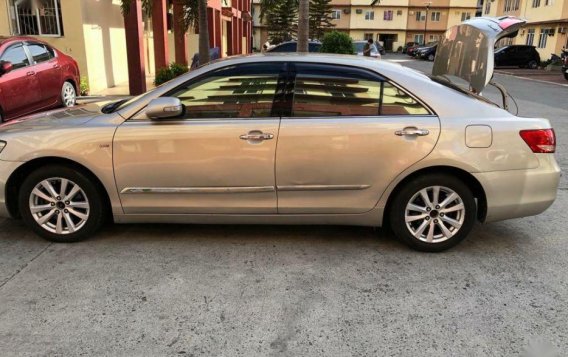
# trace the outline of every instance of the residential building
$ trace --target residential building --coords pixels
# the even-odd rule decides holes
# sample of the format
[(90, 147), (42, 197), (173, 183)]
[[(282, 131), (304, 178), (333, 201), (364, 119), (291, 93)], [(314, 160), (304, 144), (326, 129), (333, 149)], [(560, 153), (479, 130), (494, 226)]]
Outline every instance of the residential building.
[(498, 45), (513, 44), (535, 45), (543, 61), (550, 58), (552, 54), (560, 54), (563, 48), (568, 48), (568, 0), (494, 0), (486, 3), (484, 7), (483, 16), (492, 16), (513, 15), (526, 19), (527, 23), (524, 27), (514, 39), (505, 39)]
[[(121, 10), (121, 0), (0, 0), (0, 35), (18, 35), (35, 36), (70, 55), (78, 62), (82, 76), (86, 78), (92, 93), (97, 93), (135, 79), (138, 87), (130, 92), (135, 93), (145, 90), (145, 81), (142, 77), (153, 75), (157, 68), (165, 67), (169, 63), (174, 62), (190, 64), (193, 56), (198, 50), (198, 35), (193, 28), (187, 30), (180, 25), (183, 14), (183, 8), (179, 0), (153, 0), (153, 14), (144, 14), (141, 10), (141, 0), (134, 0), (129, 16), (123, 17)], [(208, 0), (208, 11), (210, 47), (219, 47), (221, 56), (250, 52), (250, 41), (252, 30), (252, 19), (250, 15), (250, 0)]]
[[(346, 32), (355, 40), (363, 40), (371, 38), (382, 42), (387, 51), (396, 51), (407, 42), (428, 42), (438, 40), (447, 28), (476, 15), (481, 0), (382, 0), (372, 7), (371, 0), (332, 0), (333, 22), (336, 30)], [(254, 46), (259, 49), (262, 43), (266, 42), (268, 35), (265, 25), (260, 23), (257, 15), (260, 11), (259, 0), (253, 0), (254, 28)]]

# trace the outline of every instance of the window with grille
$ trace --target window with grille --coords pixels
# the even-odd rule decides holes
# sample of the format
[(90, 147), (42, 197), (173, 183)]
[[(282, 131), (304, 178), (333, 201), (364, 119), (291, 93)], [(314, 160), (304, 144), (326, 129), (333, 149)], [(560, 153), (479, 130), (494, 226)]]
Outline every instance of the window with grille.
[(519, 9), (520, 1), (521, 0), (505, 0), (504, 7), (504, 11), (507, 12), (511, 11), (515, 11)]
[(461, 16), (461, 20), (462, 22), (470, 19), (471, 17), (471, 13), (467, 12), (462, 12)]
[(417, 11), (416, 14), (416, 21), (425, 21), (426, 17), (426, 16), (425, 12), (419, 11)]
[(544, 5), (546, 6), (553, 5), (554, 1), (555, 0), (545, 0), (545, 1)]
[(419, 44), (423, 44), (424, 42), (424, 35), (422, 34), (415, 34), (414, 37), (414, 42)]
[(540, 0), (533, 0), (532, 3), (532, 7), (535, 8), (540, 6)]
[(526, 45), (532, 46), (534, 41), (535, 33), (535, 29), (528, 29), (527, 34)]
[(549, 35), (550, 32), (551, 34), (551, 29), (541, 29), (540, 36), (539, 34), (539, 39), (538, 48), (546, 48), (547, 44), (547, 40)]
[(22, 35), (63, 36), (63, 31), (60, 0), (14, 0), (13, 4), (16, 17), (16, 22), (17, 32)]
[(373, 33), (365, 33), (364, 36), (364, 40), (366, 41), (370, 39), (373, 40), (374, 36)]
[(393, 19), (393, 15), (394, 15), (392, 10), (385, 10), (384, 13), (384, 20), (387, 21), (392, 21)]
[(440, 21), (441, 13), (442, 12), (436, 11), (435, 11), (431, 13), (431, 21), (435, 22), (439, 22)]
[(365, 20), (374, 20), (374, 11), (366, 11), (365, 14)]
[(485, 6), (485, 10), (484, 12), (485, 14), (489, 14), (491, 10), (491, 2), (490, 0), (486, 0)]
[(341, 18), (341, 11), (339, 10), (332, 10), (331, 17), (332, 19), (336, 19), (337, 20)]

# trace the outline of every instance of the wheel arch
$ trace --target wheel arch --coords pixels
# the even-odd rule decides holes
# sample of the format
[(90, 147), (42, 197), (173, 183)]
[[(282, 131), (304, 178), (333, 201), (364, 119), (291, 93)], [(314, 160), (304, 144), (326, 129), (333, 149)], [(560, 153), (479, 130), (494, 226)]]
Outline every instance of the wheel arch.
[(481, 184), (471, 173), (459, 168), (451, 166), (430, 166), (413, 172), (400, 181), (390, 193), (385, 206), (382, 219), (383, 225), (388, 224), (387, 216), (395, 197), (408, 182), (419, 176), (430, 174), (447, 174), (455, 177), (459, 179), (467, 185), (471, 189), (473, 194), (476, 199), (478, 208), (477, 214), (477, 218), (480, 222), (484, 222), (487, 214), (487, 200), (485, 192)]
[(29, 161), (17, 168), (7, 180), (5, 190), (6, 204), (8, 211), (13, 218), (20, 218), (18, 202), (18, 194), (25, 177), (38, 168), (50, 165), (62, 165), (76, 170), (88, 176), (96, 186), (102, 197), (104, 207), (112, 219), (112, 209), (110, 196), (104, 185), (94, 173), (90, 169), (79, 163), (69, 159), (58, 157), (41, 157)]

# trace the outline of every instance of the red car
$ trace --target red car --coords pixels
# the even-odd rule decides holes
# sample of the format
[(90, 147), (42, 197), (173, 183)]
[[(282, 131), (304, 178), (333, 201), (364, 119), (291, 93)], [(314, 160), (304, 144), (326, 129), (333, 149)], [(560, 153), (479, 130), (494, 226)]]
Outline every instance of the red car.
[(47, 44), (37, 39), (28, 37), (0, 37), (0, 122), (30, 114), (35, 112), (60, 106), (74, 106), (76, 99), (80, 78), (78, 66), (75, 60)]

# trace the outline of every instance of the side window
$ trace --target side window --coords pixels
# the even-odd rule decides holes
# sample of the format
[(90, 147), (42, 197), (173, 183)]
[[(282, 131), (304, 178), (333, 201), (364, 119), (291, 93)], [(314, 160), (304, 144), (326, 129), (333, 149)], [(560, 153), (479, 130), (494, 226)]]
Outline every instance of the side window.
[(288, 43), (284, 44), (275, 49), (277, 53), (278, 52), (296, 52), (296, 44), (294, 43)]
[(429, 114), (428, 110), (410, 96), (392, 85), (379, 76), (366, 71), (350, 67), (307, 64), (297, 64), (296, 76), (291, 117), (340, 117), (392, 115), (425, 115)]
[(385, 116), (400, 115), (428, 115), (430, 114), (428, 110), (408, 94), (387, 82), (384, 82), (382, 97), (381, 114)]
[(45, 46), (41, 44), (28, 44), (27, 47), (31, 54), (35, 63), (39, 63), (43, 62), (48, 61), (52, 58), (51, 57)]
[(236, 65), (216, 71), (203, 78), (191, 81), (185, 85), (176, 89), (166, 96), (178, 97), (186, 107), (184, 119), (231, 118), (249, 118), (270, 117), (278, 83), (278, 79), (284, 64), (280, 63), (262, 63), (251, 65)]
[(2, 56), (0, 60), (11, 62), (13, 66), (13, 69), (17, 69), (25, 67), (30, 65), (29, 60), (24, 50), (22, 44), (14, 46), (7, 49)]

